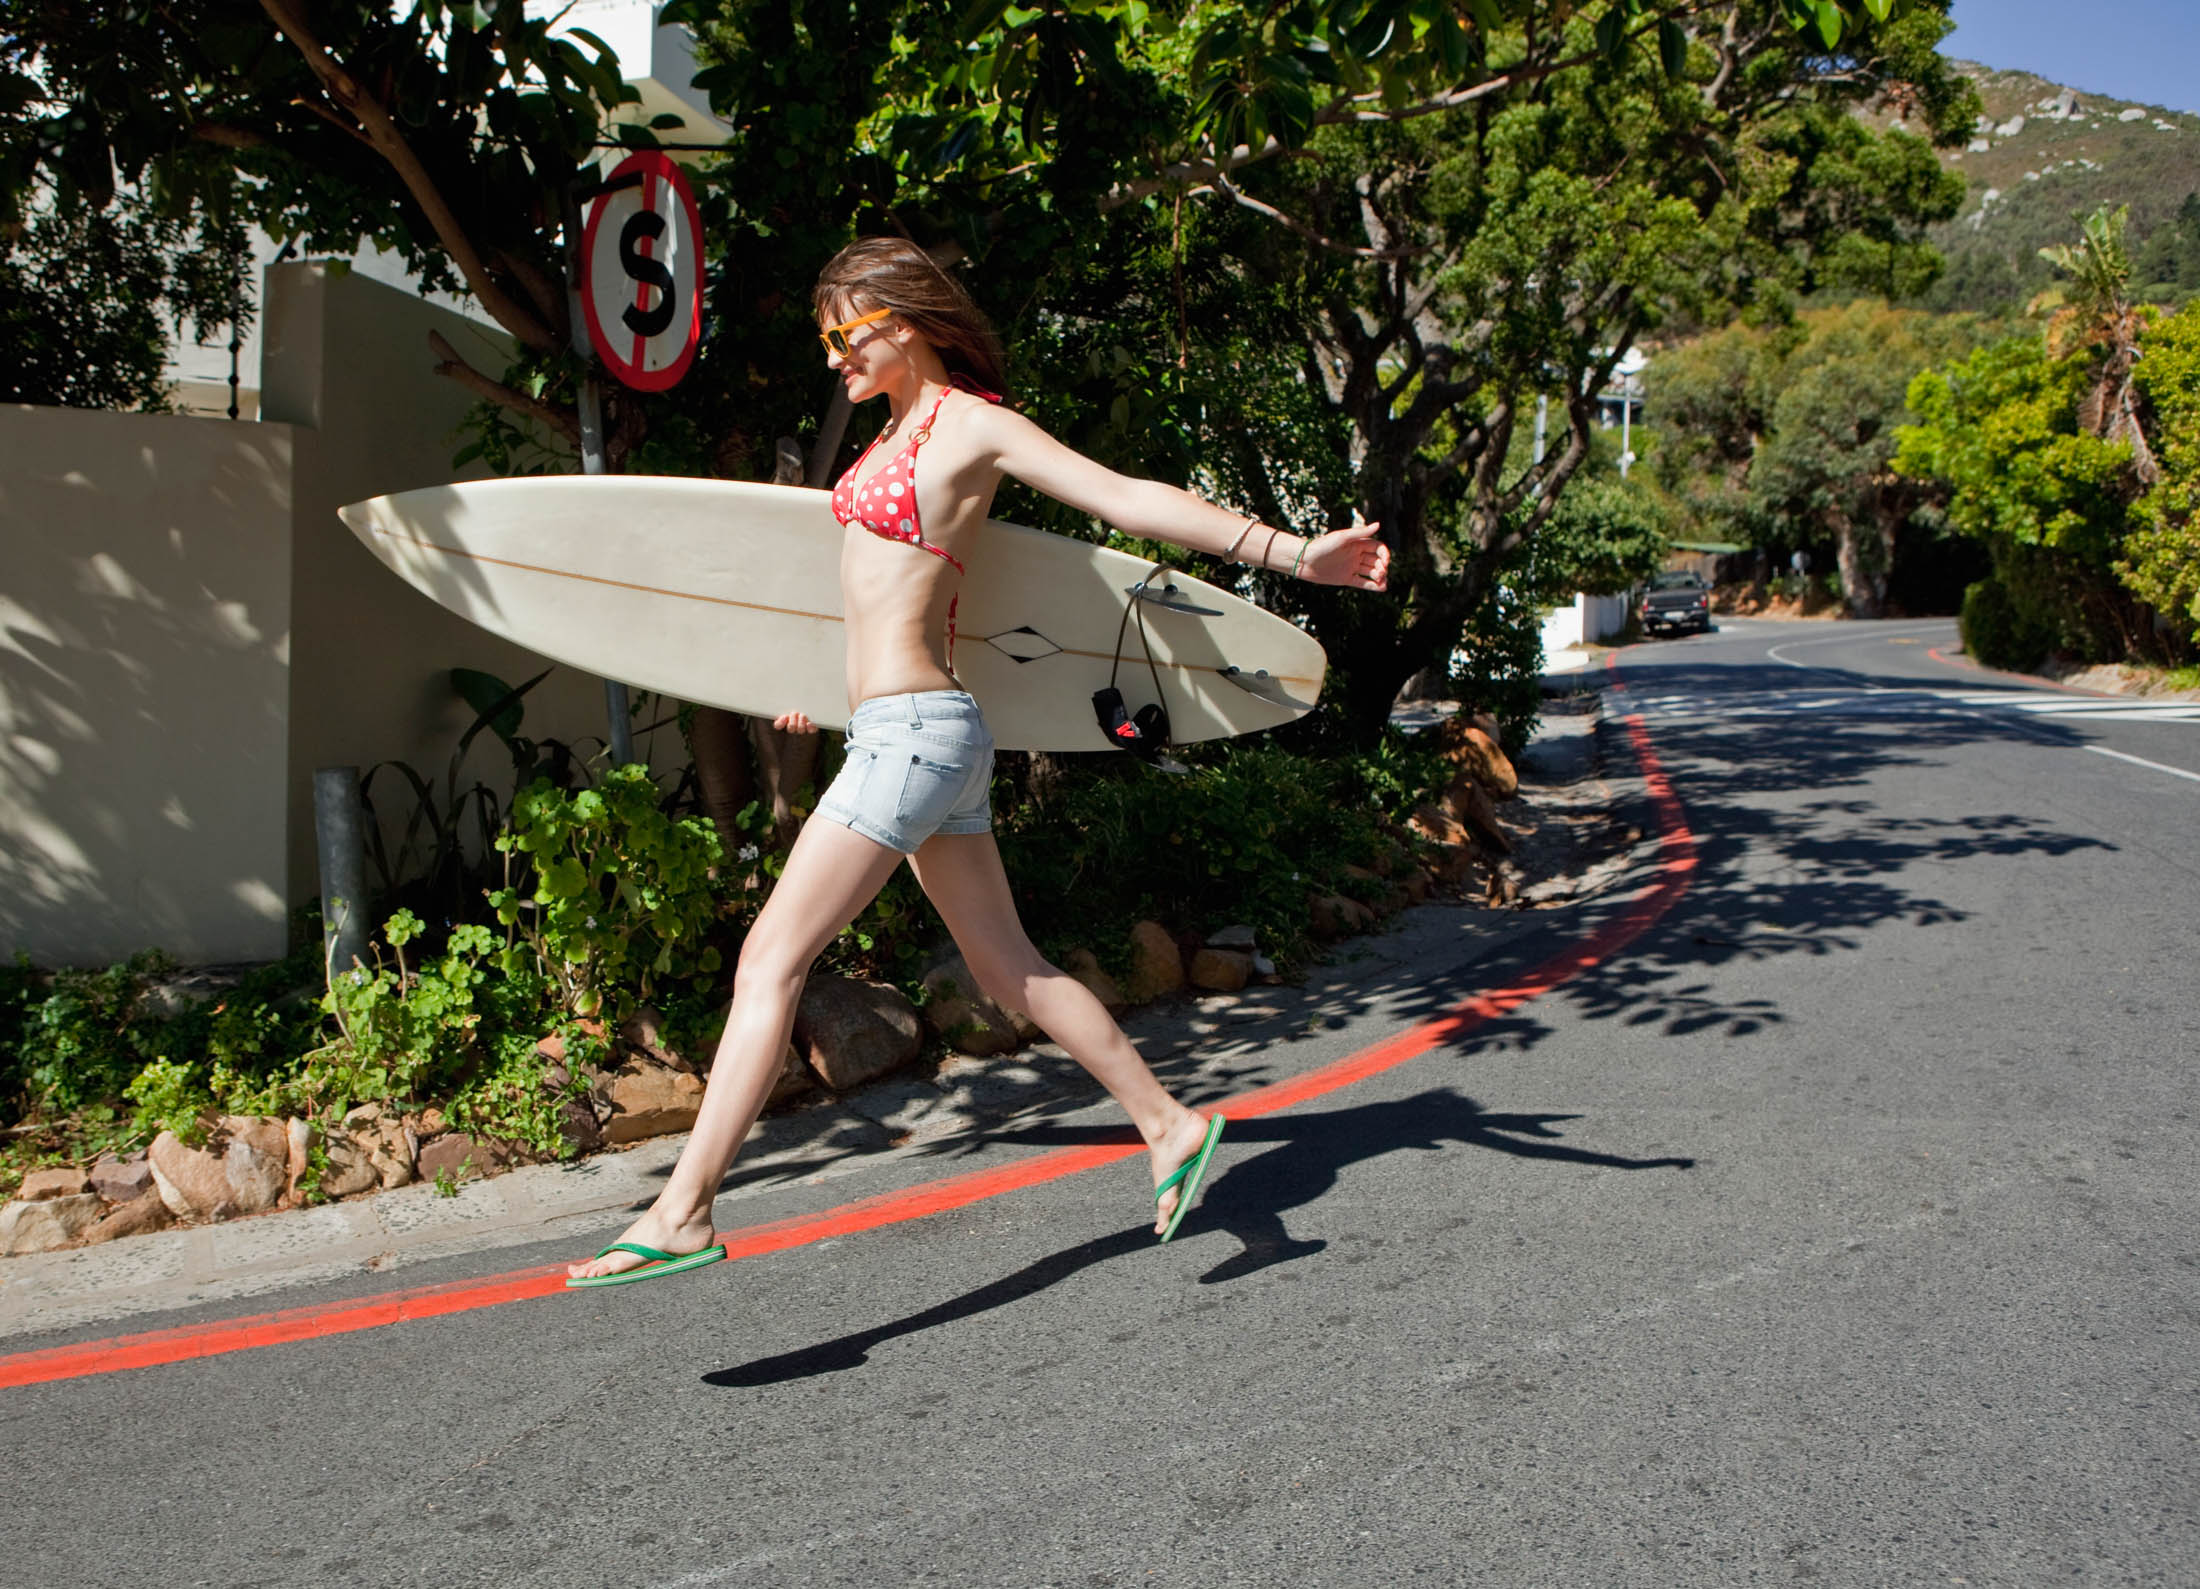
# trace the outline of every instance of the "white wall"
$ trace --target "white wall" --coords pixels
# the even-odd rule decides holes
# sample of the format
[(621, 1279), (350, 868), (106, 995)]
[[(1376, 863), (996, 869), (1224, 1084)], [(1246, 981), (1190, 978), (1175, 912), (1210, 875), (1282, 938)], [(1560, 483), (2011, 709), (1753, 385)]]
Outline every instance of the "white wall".
[(291, 427), (21, 406), (0, 408), (0, 858), (0, 956), (26, 948), (42, 963), (101, 963), (156, 944), (187, 960), (222, 961), (281, 953), (288, 893), (283, 824), (289, 724)]
[[(498, 332), (345, 268), (296, 262), (267, 271), (263, 422), (28, 407), (0, 408), (0, 958), (25, 950), (41, 965), (106, 963), (153, 946), (195, 963), (273, 958), (286, 948), (287, 910), (318, 893), (311, 782), (316, 767), (404, 760), (440, 784), (471, 713), (448, 687), (449, 668), (476, 667), (515, 683), (547, 665), (429, 601), (371, 558), (335, 515), (344, 502), (450, 479), (468, 394), (432, 371), (430, 328), (495, 372), (507, 346)], [(576, 742), (605, 735), (602, 682), (560, 667), (526, 700), (524, 733)], [(460, 775), (508, 797), (513, 775), (501, 743), (481, 735)], [(685, 757), (674, 729), (637, 748), (661, 767)]]

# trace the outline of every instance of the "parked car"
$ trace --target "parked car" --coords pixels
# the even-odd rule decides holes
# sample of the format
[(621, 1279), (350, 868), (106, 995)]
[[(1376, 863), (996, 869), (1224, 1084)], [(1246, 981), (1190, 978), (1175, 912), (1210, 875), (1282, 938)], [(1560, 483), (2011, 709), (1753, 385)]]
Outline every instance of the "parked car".
[(1650, 634), (1672, 631), (1708, 632), (1711, 627), (1709, 587), (1701, 577), (1691, 572), (1666, 572), (1654, 576), (1640, 603), (1639, 614), (1643, 630)]

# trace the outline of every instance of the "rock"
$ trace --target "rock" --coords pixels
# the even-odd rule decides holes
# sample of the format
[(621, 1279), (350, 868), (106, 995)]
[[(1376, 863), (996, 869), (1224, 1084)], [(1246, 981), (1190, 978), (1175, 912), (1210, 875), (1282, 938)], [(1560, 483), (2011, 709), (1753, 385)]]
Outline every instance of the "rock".
[(204, 1149), (192, 1149), (167, 1130), (156, 1136), (148, 1155), (156, 1186), (170, 1212), (183, 1219), (222, 1219), (272, 1208), (286, 1189), (288, 1162), (288, 1133), (283, 1121), (264, 1117), (222, 1116)]
[(602, 1124), (590, 1098), (568, 1095), (561, 1101), (561, 1136), (570, 1157), (594, 1153), (604, 1145)]
[(922, 1013), (930, 1027), (960, 1053), (980, 1057), (1010, 1053), (1025, 1042), (1010, 1012), (984, 993), (960, 952), (951, 954), (925, 975), (922, 985), (928, 997)]
[(143, 1195), (114, 1209), (84, 1233), (83, 1240), (86, 1245), (98, 1244), (124, 1237), (164, 1229), (174, 1223), (174, 1217), (157, 1191), (152, 1189), (148, 1176), (148, 1189)]
[(1474, 723), (1454, 717), (1439, 725), (1435, 731), (1435, 738), (1442, 753), (1458, 772), (1477, 780), (1498, 799), (1512, 799), (1518, 792), (1518, 775), (1493, 734)]
[(340, 1130), (327, 1134), (324, 1143), (326, 1163), (318, 1184), (321, 1195), (331, 1198), (350, 1196), (378, 1187), (382, 1182), (379, 1172), (371, 1157), (372, 1139), (362, 1140)]
[(378, 1105), (358, 1105), (344, 1116), (344, 1128), (364, 1149), (382, 1187), (389, 1188), (405, 1184), (414, 1178), (420, 1137), (416, 1131)]
[(691, 1074), (699, 1073), (699, 1067), (665, 1046), (662, 1034), (662, 1015), (652, 1007), (644, 1006), (619, 1027), (618, 1034), (622, 1042), (645, 1053), (659, 1064)]
[(511, 1165), (513, 1155), (507, 1146), (487, 1138), (477, 1138), (463, 1131), (450, 1131), (420, 1145), (415, 1162), (415, 1172), (422, 1181), (441, 1182), (447, 1176), (454, 1181), (486, 1178), (500, 1173)]
[(273, 1207), (287, 1188), (290, 1151), (288, 1123), (278, 1118), (223, 1116), (219, 1125), (229, 1135), (224, 1155), (224, 1171), (236, 1194), (240, 1212), (254, 1212)]
[(1141, 1004), (1181, 988), (1185, 980), (1182, 960), (1175, 939), (1158, 923), (1142, 921), (1133, 926), (1129, 934), (1132, 966), (1123, 990), (1129, 1002)]
[(1314, 897), (1309, 904), (1310, 926), (1318, 936), (1332, 938), (1366, 930), (1374, 925), (1377, 918), (1373, 910), (1364, 904), (1339, 893)]
[(1438, 845), (1432, 860), (1432, 869), (1437, 880), (1448, 886), (1457, 886), (1472, 875), (1476, 860), (1475, 852), (1468, 843)]
[(1382, 878), (1375, 870), (1355, 864), (1347, 863), (1342, 869), (1345, 876), (1363, 883), (1372, 884), (1381, 882)]
[(1111, 1015), (1119, 1013), (1128, 1006), (1128, 1001), (1122, 989), (1101, 966), (1096, 955), (1090, 949), (1079, 947), (1066, 956), (1064, 970), (1093, 993)]
[(1263, 979), (1276, 979), (1279, 973), (1274, 962), (1264, 955), (1256, 952), (1251, 957), (1251, 967), (1254, 974)]
[(826, 1084), (840, 1091), (859, 1086), (896, 1070), (916, 1058), (922, 1043), (923, 1023), (914, 1005), (898, 990), (885, 984), (828, 975), (811, 977), (804, 987), (796, 1014), (794, 1038), (807, 1063)]
[(96, 1194), (84, 1192), (47, 1197), (34, 1201), (13, 1200), (0, 1209), (0, 1256), (12, 1256), (51, 1250), (69, 1245), (99, 1222), (105, 1205)]
[(127, 1205), (135, 1202), (153, 1188), (152, 1170), (143, 1152), (125, 1160), (103, 1153), (93, 1164), (89, 1177), (91, 1188), (110, 1204)]
[(1204, 989), (1233, 992), (1242, 989), (1250, 978), (1253, 968), (1253, 956), (1248, 952), (1231, 949), (1204, 947), (1193, 957), (1188, 976), (1193, 984)]
[(1417, 905), (1426, 901), (1433, 880), (1428, 873), (1416, 867), (1405, 874), (1400, 883), (1401, 891), (1405, 894), (1408, 904)]
[(637, 1053), (605, 1077), (597, 1093), (609, 1107), (602, 1128), (603, 1141), (616, 1144), (687, 1130), (693, 1126), (705, 1090), (703, 1081), (694, 1075)]
[(1244, 924), (1233, 924), (1208, 935), (1205, 940), (1205, 947), (1224, 950), (1236, 950), (1251, 953), (1257, 948), (1257, 937), (1254, 927)]
[(16, 1196), (19, 1201), (30, 1202), (83, 1194), (93, 1190), (89, 1178), (82, 1172), (70, 1166), (31, 1171), (26, 1175)]
[[(1501, 854), (1509, 854), (1513, 846), (1499, 825), (1494, 804), (1487, 790), (1471, 780), (1462, 779), (1446, 792), (1446, 802), (1477, 840)], [(1455, 788), (1460, 795), (1455, 804), (1452, 797)]]
[(1423, 838), (1439, 845), (1465, 845), (1470, 841), (1468, 831), (1458, 819), (1442, 807), (1433, 803), (1417, 806), (1411, 815), (1410, 824), (1412, 830)]
[(766, 1108), (776, 1107), (813, 1091), (817, 1085), (817, 1077), (803, 1061), (800, 1052), (790, 1043), (783, 1060), (781, 1070), (766, 1100)]

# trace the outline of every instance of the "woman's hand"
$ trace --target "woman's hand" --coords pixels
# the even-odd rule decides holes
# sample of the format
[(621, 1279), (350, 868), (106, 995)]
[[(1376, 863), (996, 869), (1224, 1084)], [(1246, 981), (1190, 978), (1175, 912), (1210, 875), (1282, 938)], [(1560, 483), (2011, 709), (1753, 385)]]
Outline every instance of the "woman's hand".
[(780, 715), (773, 720), (773, 727), (779, 731), (803, 734), (809, 734), (818, 732), (817, 725), (804, 714), (797, 711)]
[(1381, 591), (1386, 588), (1391, 555), (1389, 548), (1378, 539), (1379, 524), (1357, 524), (1316, 537), (1308, 544), (1297, 568), (1298, 577), (1311, 582), (1363, 590)]

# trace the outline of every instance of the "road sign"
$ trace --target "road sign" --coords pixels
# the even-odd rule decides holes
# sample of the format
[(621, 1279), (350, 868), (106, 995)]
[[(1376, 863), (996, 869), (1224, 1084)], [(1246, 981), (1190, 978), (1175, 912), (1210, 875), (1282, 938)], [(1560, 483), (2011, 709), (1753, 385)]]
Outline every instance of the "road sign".
[(693, 358), (701, 333), (702, 243), (697, 207), (683, 172), (662, 152), (644, 151), (631, 154), (613, 170), (587, 213), (581, 247), (581, 296), (592, 346), (603, 363), (625, 386), (647, 391), (665, 390), (681, 380)]

